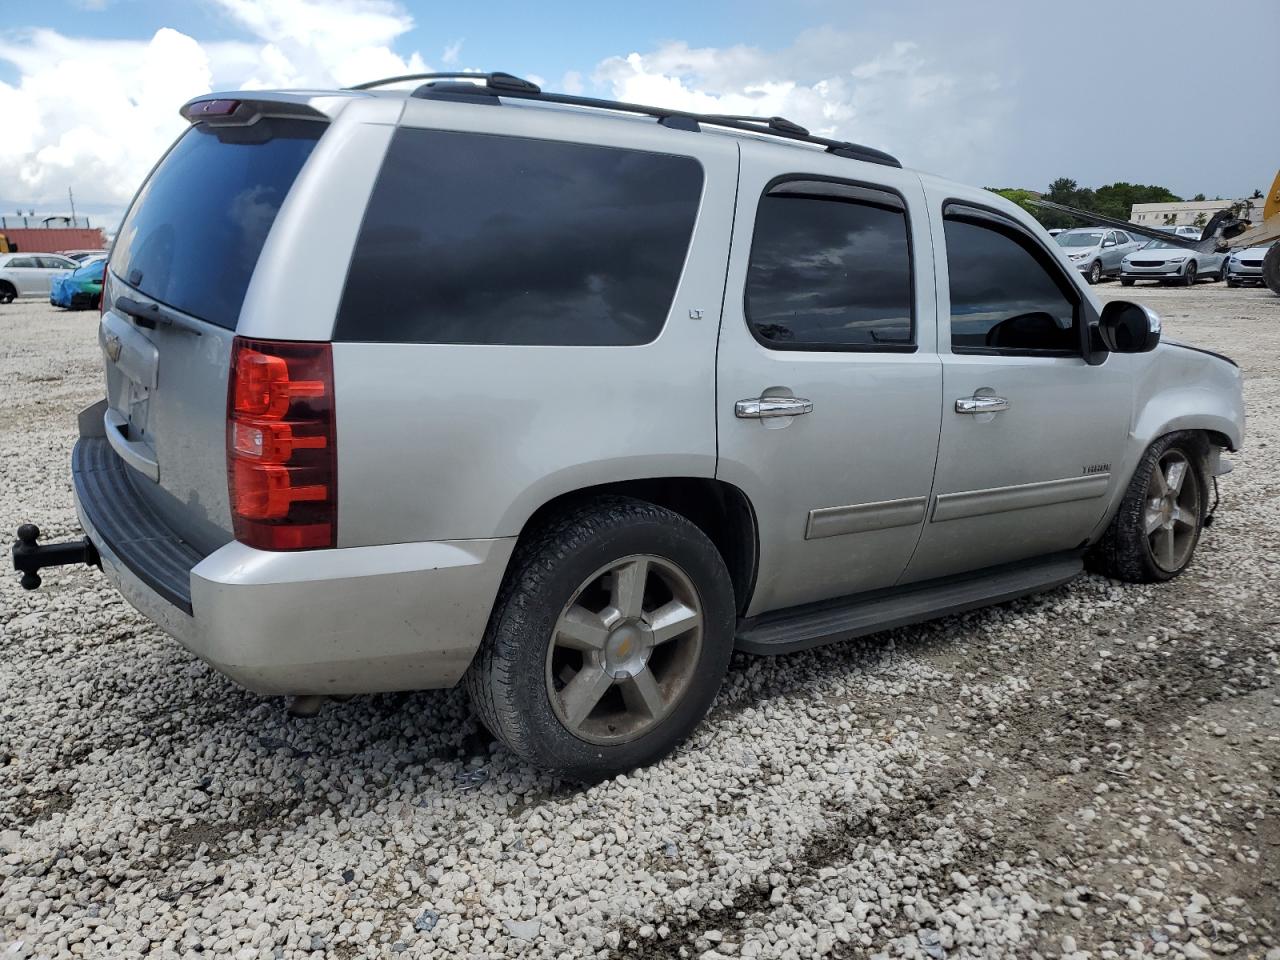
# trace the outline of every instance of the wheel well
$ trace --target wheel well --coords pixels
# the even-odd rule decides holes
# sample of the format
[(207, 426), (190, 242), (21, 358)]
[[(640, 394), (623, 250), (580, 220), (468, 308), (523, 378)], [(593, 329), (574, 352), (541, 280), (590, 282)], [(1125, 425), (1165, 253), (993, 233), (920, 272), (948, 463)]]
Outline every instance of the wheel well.
[(758, 542), (755, 514), (747, 497), (739, 488), (725, 482), (707, 478), (675, 477), (631, 480), (588, 487), (560, 495), (539, 507), (524, 525), (521, 536), (540, 525), (552, 515), (604, 496), (625, 496), (662, 506), (685, 517), (701, 529), (717, 548), (725, 562), (734, 588), (737, 609), (740, 615), (746, 610), (754, 585), (757, 568)]
[(0, 291), (16, 293), (16, 288), (9, 282), (5, 280), (0, 280)]

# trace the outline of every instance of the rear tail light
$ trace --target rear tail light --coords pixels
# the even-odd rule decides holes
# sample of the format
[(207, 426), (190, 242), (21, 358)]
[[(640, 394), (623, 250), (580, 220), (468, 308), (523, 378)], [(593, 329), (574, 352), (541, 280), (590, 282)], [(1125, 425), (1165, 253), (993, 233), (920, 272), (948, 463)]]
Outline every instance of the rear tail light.
[(270, 550), (296, 550), (334, 547), (336, 535), (336, 440), (331, 344), (256, 340), (237, 337), (233, 341), (228, 394), (227, 433), (228, 482), (235, 538), (250, 546)]

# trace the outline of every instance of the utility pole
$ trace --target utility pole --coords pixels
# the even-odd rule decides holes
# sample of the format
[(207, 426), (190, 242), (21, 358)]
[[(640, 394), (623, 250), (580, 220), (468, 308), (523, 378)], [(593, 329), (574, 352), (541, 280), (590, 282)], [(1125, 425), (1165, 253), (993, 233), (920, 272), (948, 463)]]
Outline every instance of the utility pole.
[(76, 222), (73, 193), (70, 187), (68, 189), (68, 193), (71, 211), (71, 226), (76, 227)]

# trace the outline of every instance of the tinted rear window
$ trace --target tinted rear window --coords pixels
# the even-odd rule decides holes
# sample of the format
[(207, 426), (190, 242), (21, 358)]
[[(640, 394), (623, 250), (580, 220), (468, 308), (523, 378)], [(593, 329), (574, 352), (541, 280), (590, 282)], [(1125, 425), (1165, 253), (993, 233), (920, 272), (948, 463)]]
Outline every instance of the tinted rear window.
[(334, 334), (336, 340), (476, 344), (635, 345), (656, 339), (669, 312), (689, 244), (703, 182), (701, 165), (693, 158), (579, 144), (479, 134), (403, 128), (395, 134), (369, 204), (352, 260)]
[(280, 206), (326, 125), (306, 120), (262, 119), (250, 126), (213, 129), (202, 123), (189, 129), (175, 145), (140, 192), (122, 226), (111, 259), (112, 272), (153, 299), (228, 329), (235, 328), (249, 281)]

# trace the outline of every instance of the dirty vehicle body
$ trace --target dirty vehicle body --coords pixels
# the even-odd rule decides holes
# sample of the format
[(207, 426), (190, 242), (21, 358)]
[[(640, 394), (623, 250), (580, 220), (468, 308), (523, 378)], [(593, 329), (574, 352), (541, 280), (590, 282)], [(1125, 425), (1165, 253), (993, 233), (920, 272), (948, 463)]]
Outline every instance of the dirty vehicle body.
[(494, 74), (483, 85), (430, 83), (413, 92), (211, 94), (183, 108), (192, 125), (150, 177), (125, 220), (110, 260), (101, 328), (108, 396), (82, 413), (71, 469), (85, 543), (39, 546), (35, 528), (21, 530), (14, 560), (34, 587), (41, 565), (92, 561), (132, 604), (219, 671), (261, 694), (323, 695), (467, 685), (480, 719), (521, 757), (543, 768), (587, 779), (653, 761), (689, 734), (713, 701), (733, 649), (778, 654), (1007, 599), (1069, 581), (1090, 555), (1107, 573), (1135, 580), (1168, 580), (1189, 563), (1226, 450), (1242, 443), (1241, 374), (1228, 359), (1159, 341), (1158, 318), (1133, 303), (1100, 307), (1065, 254), (1025, 212), (991, 193), (902, 169), (885, 154), (810, 138), (800, 128), (627, 107), (590, 109)]

